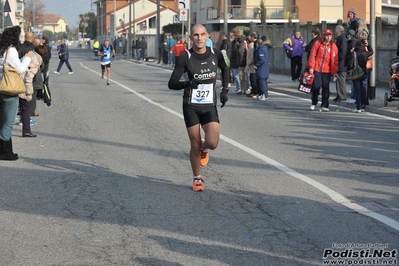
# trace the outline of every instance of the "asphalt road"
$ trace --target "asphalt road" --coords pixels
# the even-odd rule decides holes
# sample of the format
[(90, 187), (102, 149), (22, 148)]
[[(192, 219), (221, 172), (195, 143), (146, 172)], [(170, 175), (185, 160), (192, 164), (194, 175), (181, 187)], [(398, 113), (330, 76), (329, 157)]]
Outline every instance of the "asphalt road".
[[(172, 69), (125, 60), (121, 56), (113, 63), (111, 86), (100, 78), (100, 66), (88, 50), (71, 50), (71, 63), (75, 74), (69, 76), (64, 65), (60, 75), (51, 74), (50, 85), (53, 100), (50, 108), (39, 102), (37, 124), (31, 128), (38, 138), (21, 138), (21, 127), (15, 125), (13, 133), (14, 150), (21, 158), (16, 162), (0, 162), (0, 266), (55, 265), (326, 265), (332, 257), (347, 251), (346, 263), (361, 259), (376, 259), (372, 256), (355, 258), (354, 251), (373, 251), (375, 247), (367, 244), (380, 244), (379, 249), (387, 253), (384, 259), (397, 260), (399, 229), (399, 119), (372, 113), (353, 114), (348, 108), (334, 108), (329, 114), (309, 111), (310, 100), (303, 96), (271, 88), (270, 100), (263, 102), (243, 96), (231, 94), (225, 108), (219, 110), (222, 134), (219, 147), (211, 152), (208, 166), (202, 169), (206, 190), (201, 193), (191, 191), (191, 171), (188, 157), (189, 143), (181, 113), (182, 91), (172, 91), (166, 88)], [(55, 71), (58, 60), (53, 52), (50, 70)]]

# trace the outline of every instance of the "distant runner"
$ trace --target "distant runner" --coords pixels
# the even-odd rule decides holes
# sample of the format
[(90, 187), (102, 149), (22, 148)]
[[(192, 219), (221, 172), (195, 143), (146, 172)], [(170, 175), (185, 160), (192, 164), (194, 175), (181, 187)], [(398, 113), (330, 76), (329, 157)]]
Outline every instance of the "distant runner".
[(111, 57), (111, 55), (113, 59), (115, 56), (115, 52), (114, 48), (110, 45), (108, 40), (105, 40), (103, 45), (101, 47), (98, 52), (98, 55), (101, 56), (101, 66), (102, 74), (101, 78), (104, 79), (105, 67), (107, 70), (107, 85), (110, 85), (111, 67), (112, 62)]

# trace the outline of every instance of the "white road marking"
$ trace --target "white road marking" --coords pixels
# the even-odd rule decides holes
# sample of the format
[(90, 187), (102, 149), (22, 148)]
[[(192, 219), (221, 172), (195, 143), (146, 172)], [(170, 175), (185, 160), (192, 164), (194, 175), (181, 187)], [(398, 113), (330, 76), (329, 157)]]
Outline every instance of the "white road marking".
[[(399, 232), (399, 222), (391, 218), (377, 213), (351, 201), (339, 193), (320, 183), (266, 156), (229, 138), (221, 134), (219, 138), (234, 146), (263, 161), (268, 164), (297, 179), (304, 182), (329, 196), (332, 200), (345, 206), (360, 214), (370, 217), (393, 228)], [(144, 100), (182, 119), (184, 119), (183, 115), (172, 110), (160, 104), (155, 102), (132, 89), (118, 82), (111, 79), (112, 82), (129, 91)], [(80, 63), (84, 68), (100, 76), (100, 73), (87, 67)], [(285, 94), (278, 93), (280, 94), (285, 96)], [(298, 99), (304, 99), (299, 97), (298, 97)], [(289, 97), (295, 97), (294, 95)]]

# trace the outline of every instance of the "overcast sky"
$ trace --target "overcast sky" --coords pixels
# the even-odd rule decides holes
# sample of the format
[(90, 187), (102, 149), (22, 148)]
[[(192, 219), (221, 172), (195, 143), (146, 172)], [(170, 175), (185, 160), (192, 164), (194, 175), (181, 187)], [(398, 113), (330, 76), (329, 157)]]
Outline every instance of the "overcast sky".
[(46, 7), (45, 14), (58, 14), (63, 16), (67, 21), (70, 28), (75, 28), (77, 24), (78, 20), (78, 15), (90, 12), (96, 13), (95, 7), (90, 4), (96, 0), (41, 0)]

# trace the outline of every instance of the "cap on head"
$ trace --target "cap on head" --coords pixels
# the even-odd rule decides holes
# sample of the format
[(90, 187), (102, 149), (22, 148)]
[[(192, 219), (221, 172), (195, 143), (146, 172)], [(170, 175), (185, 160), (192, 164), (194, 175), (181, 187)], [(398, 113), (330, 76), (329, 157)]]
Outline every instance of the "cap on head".
[(332, 31), (330, 29), (326, 29), (323, 34), (324, 35), (332, 35)]
[(354, 14), (355, 16), (356, 14), (355, 9), (353, 8), (352, 8), (348, 11)]
[(354, 36), (356, 34), (354, 30), (353, 31), (352, 29), (348, 31), (347, 34), (348, 35)]

